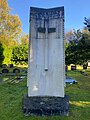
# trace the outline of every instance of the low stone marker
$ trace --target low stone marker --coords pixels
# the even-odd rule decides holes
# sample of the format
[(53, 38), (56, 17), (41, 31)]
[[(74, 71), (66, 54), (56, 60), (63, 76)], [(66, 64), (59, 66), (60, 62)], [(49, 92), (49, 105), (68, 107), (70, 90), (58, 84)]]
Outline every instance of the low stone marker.
[(87, 65), (83, 65), (83, 69), (87, 69)]
[(76, 70), (76, 66), (72, 65), (71, 68), (71, 70)]
[(9, 73), (9, 70), (7, 69), (2, 69), (2, 73)]
[(8, 67), (11, 68), (13, 67), (13, 64), (8, 64)]
[(14, 70), (13, 68), (13, 73), (20, 73), (20, 69), (16, 68)]

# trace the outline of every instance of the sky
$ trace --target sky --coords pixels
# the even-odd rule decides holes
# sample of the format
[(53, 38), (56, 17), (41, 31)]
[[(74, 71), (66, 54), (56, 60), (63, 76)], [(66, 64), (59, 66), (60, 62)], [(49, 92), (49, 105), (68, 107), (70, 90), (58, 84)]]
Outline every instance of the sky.
[(25, 32), (27, 35), (29, 32), (29, 20), (30, 8), (31, 6), (34, 7), (46, 8), (50, 8), (64, 6), (65, 12), (65, 30), (66, 32), (72, 29), (83, 29), (84, 25), (83, 23), (84, 21), (84, 17), (90, 17), (90, 0), (7, 0), (10, 8), (12, 8), (12, 14), (18, 15), (22, 23), (22, 28), (24, 33)]

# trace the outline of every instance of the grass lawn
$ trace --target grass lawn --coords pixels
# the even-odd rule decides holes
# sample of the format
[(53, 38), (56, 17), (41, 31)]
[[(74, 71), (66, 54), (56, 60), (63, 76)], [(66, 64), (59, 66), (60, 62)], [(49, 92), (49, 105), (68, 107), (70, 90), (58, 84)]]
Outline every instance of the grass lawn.
[[(79, 82), (77, 83), (79, 84), (71, 84), (73, 85), (67, 84), (67, 85), (65, 89), (67, 95), (68, 94), (70, 98), (70, 112), (69, 116), (60, 116), (42, 117), (30, 116), (28, 117), (24, 116), (22, 109), (23, 104), (22, 103), (23, 95), (27, 93), (27, 89), (26, 85), (27, 81), (26, 75), (25, 77), (22, 81), (18, 82), (18, 83), (14, 81), (15, 82), (11, 82), (12, 78), (13, 80), (13, 76), (8, 78), (10, 79), (9, 80), (1, 81), (0, 84), (0, 120), (90, 120), (90, 69), (86, 70), (85, 72), (89, 75), (87, 76), (82, 75), (79, 71), (68, 71), (67, 74), (68, 76), (72, 77)], [(0, 79), (2, 77), (1, 75)]]

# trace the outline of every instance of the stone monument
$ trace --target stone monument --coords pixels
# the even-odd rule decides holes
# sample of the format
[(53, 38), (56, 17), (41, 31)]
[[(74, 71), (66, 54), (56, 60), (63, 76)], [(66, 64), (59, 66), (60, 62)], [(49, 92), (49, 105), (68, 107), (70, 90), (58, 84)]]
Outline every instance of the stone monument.
[(68, 115), (68, 111), (69, 101), (68, 96), (66, 96), (64, 92), (65, 82), (65, 64), (64, 45), (64, 7), (60, 7), (47, 9), (31, 7), (30, 10), (30, 35), (29, 48), (28, 67), (28, 78), (27, 82), (28, 90), (28, 95), (26, 96), (24, 96), (24, 112), (25, 114), (44, 115)]

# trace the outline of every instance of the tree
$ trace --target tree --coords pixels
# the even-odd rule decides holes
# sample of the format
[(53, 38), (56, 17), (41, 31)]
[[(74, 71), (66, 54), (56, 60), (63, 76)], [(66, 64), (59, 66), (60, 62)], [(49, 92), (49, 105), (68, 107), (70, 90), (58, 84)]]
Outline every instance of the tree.
[(76, 44), (74, 42), (70, 41), (68, 44), (68, 46), (65, 51), (65, 59), (66, 65), (75, 64), (77, 63), (77, 57), (76, 59), (77, 55), (76, 57), (77, 50), (76, 52), (77, 49)]
[(88, 34), (84, 31), (82, 32), (79, 30), (75, 31), (74, 32), (74, 39), (68, 43), (68, 47), (66, 49), (65, 53), (66, 57), (65, 55), (66, 63), (67, 65), (72, 64), (83, 64), (89, 60), (90, 58), (90, 34)]
[(73, 34), (73, 30), (68, 31), (65, 35), (65, 38), (67, 42), (72, 41), (74, 36)]
[(4, 58), (3, 63), (6, 64), (12, 64), (12, 61), (11, 60), (13, 47), (9, 46), (3, 45), (4, 51), (3, 52)]
[(90, 33), (90, 18), (86, 18), (85, 16), (84, 20), (85, 22), (83, 23), (87, 26), (86, 27)]
[(22, 64), (26, 64), (28, 61), (28, 45), (17, 45), (19, 46), (14, 47), (12, 53), (12, 59), (11, 59), (14, 63), (15, 61), (15, 64), (19, 63)]
[(21, 23), (19, 17), (16, 15), (12, 15), (10, 14), (11, 10), (11, 8), (9, 8), (7, 0), (0, 0), (0, 39), (1, 43), (6, 45), (9, 46), (7, 45), (12, 46), (13, 46), (17, 44), (19, 33), (20, 35), (21, 29)]
[(24, 33), (22, 33), (21, 37), (20, 41), (21, 39), (21, 44), (24, 45), (28, 45), (29, 41), (29, 35)]
[(3, 47), (3, 52), (4, 58), (3, 63), (7, 64), (10, 63), (11, 63), (11, 58), (12, 50), (13, 46), (17, 46), (18, 44), (18, 40), (22, 29), (21, 28), (21, 23), (19, 17), (16, 15), (11, 14), (12, 9), (8, 6), (8, 4), (7, 0), (0, 0), (0, 41)]
[(0, 66), (1, 66), (4, 58), (3, 51), (4, 50), (1, 43), (0, 44)]

